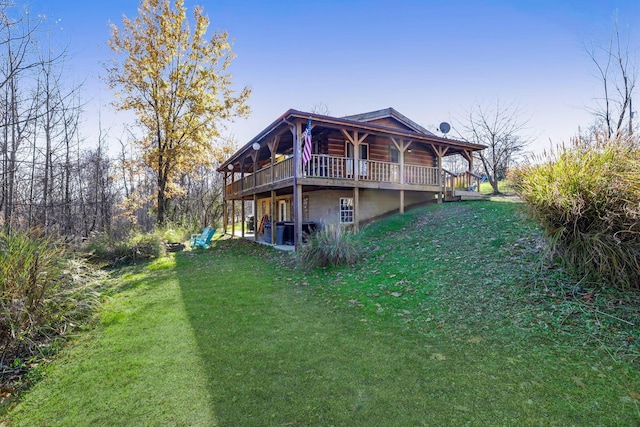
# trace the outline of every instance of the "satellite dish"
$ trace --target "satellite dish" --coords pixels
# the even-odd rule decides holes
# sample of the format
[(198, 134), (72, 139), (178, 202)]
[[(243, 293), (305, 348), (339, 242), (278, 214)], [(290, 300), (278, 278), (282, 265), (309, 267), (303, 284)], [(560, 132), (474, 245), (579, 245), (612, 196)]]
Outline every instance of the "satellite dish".
[(451, 128), (450, 124), (446, 122), (442, 122), (441, 124), (440, 122), (439, 128), (440, 132), (441, 132), (446, 135), (450, 130)]

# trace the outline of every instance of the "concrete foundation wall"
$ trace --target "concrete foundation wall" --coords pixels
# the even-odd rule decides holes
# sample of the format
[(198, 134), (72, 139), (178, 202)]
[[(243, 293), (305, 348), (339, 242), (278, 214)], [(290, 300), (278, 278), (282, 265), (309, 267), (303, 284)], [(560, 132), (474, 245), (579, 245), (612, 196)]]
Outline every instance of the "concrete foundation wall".
[[(341, 197), (353, 197), (353, 190), (322, 190), (308, 193), (304, 193), (303, 197), (309, 196), (309, 220), (316, 222), (335, 223), (339, 222), (339, 206)], [(400, 191), (369, 189), (360, 189), (359, 212), (359, 217), (360, 221), (365, 221), (393, 211), (399, 211), (400, 205)], [(405, 207), (423, 203), (435, 200), (435, 193), (411, 192), (405, 191)]]
[[(354, 193), (352, 189), (328, 189), (310, 192), (303, 192), (303, 200), (308, 201), (308, 206), (303, 205), (303, 211), (304, 221), (310, 221), (318, 223), (338, 223), (340, 219), (340, 198), (347, 197), (353, 197)], [(391, 190), (365, 189), (360, 189), (359, 212), (359, 221), (366, 221), (380, 216), (390, 212), (399, 211), (400, 205), (400, 192)], [(405, 208), (435, 200), (435, 193), (405, 191)], [(270, 215), (270, 198), (257, 199), (256, 218), (259, 221), (265, 213)], [(276, 197), (276, 209), (278, 209), (278, 200), (287, 200), (288, 217), (293, 221), (292, 195)]]

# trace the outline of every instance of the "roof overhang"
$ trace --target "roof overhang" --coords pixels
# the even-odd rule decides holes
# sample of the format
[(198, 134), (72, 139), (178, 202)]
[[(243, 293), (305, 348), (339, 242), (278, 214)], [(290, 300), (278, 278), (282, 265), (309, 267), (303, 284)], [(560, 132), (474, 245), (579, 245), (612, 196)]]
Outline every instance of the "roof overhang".
[(338, 118), (290, 109), (279, 117), (238, 150), (218, 167), (218, 171), (226, 171), (229, 164), (235, 163), (252, 151), (255, 143), (261, 144), (277, 135), (290, 131), (298, 123), (311, 119), (313, 124), (331, 128), (362, 131), (371, 134), (398, 138), (453, 149), (446, 155), (451, 155), (463, 152), (482, 151), (486, 146), (448, 138), (441, 137), (431, 134), (420, 133), (356, 120), (349, 118), (357, 116), (350, 116), (346, 118)]

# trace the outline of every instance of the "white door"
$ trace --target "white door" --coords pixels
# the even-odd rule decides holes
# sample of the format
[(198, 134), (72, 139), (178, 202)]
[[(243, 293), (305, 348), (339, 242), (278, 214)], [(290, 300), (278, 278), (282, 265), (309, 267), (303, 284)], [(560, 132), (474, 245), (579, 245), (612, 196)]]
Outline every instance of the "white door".
[(368, 148), (369, 148), (368, 144), (361, 143), (359, 146), (359, 172), (360, 176), (367, 176), (368, 174), (367, 169), (368, 171)]
[(353, 144), (350, 142), (346, 142), (345, 151), (345, 157), (347, 158), (346, 163), (346, 169), (347, 177), (350, 178), (353, 176), (353, 161), (354, 155)]

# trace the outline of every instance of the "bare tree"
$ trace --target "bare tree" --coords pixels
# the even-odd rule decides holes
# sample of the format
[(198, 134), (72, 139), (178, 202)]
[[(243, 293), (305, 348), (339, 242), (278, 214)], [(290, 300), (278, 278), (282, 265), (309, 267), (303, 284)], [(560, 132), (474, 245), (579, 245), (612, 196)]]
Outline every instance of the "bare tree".
[(488, 147), (478, 153), (488, 180), (493, 188), (493, 194), (499, 194), (498, 181), (506, 176), (507, 171), (517, 155), (522, 152), (525, 146), (531, 141), (520, 134), (525, 130), (528, 120), (523, 118), (523, 112), (517, 104), (513, 103), (503, 106), (498, 99), (494, 105), (488, 106), (479, 105), (469, 110), (466, 120), (460, 125), (465, 134), (461, 136), (471, 142)]
[(82, 169), (78, 160), (81, 156), (80, 150), (71, 149), (80, 141), (78, 125), (80, 120), (81, 106), (77, 85), (71, 87), (64, 82), (65, 50), (53, 48), (50, 43), (51, 34), (44, 32), (44, 22), (41, 18), (35, 19), (27, 12), (13, 10), (5, 3), (0, 3), (0, 222), (8, 231), (12, 228), (42, 226), (46, 229), (61, 231), (68, 235), (75, 235), (81, 230), (82, 206), (82, 180), (76, 179)]
[(3, 3), (0, 9), (0, 46), (2, 50), (0, 54), (0, 89), (3, 97), (0, 124), (1, 129), (0, 136), (0, 173), (1, 177), (0, 208), (3, 212), (4, 226), (9, 230), (14, 220), (14, 210), (16, 203), (16, 179), (19, 161), (18, 155), (21, 147), (32, 131), (32, 122), (35, 117), (34, 99), (29, 97), (28, 74), (40, 64), (36, 55), (36, 44), (35, 35), (40, 22), (27, 17), (12, 18), (6, 14), (7, 5)]
[[(64, 50), (54, 57), (50, 47), (42, 58), (39, 73), (40, 103), (40, 125), (42, 129), (45, 143), (44, 152), (44, 171), (42, 175), (42, 194), (41, 205), (42, 225), (48, 227), (54, 223), (66, 231), (69, 220), (66, 214), (70, 214), (69, 206), (65, 206), (71, 204), (71, 194), (63, 194), (66, 190), (70, 191), (70, 179), (66, 182), (69, 177), (71, 161), (71, 146), (78, 131), (79, 114), (81, 108), (78, 94), (78, 87), (67, 88), (63, 81), (66, 54)], [(54, 191), (59, 191), (55, 200)]]
[(326, 104), (322, 102), (315, 103), (312, 107), (310, 112), (313, 113), (321, 115), (329, 116), (330, 114), (330, 108)]
[(607, 44), (598, 44), (593, 42), (589, 45), (585, 45), (585, 50), (596, 68), (596, 78), (600, 80), (602, 92), (601, 97), (597, 98), (597, 106), (589, 109), (596, 117), (598, 128), (601, 128), (607, 137), (620, 136), (626, 133), (631, 135), (633, 131), (632, 118), (632, 92), (635, 87), (637, 75), (636, 63), (631, 54), (629, 33), (621, 33), (620, 26), (616, 15), (614, 17), (610, 36)]

